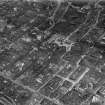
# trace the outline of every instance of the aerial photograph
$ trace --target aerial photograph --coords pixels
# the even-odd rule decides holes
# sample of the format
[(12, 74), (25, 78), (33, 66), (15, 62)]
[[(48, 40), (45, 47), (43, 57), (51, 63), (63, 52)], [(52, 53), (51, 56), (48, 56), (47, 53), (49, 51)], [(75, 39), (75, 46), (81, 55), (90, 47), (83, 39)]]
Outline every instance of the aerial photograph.
[(0, 0), (0, 105), (105, 105), (105, 0)]

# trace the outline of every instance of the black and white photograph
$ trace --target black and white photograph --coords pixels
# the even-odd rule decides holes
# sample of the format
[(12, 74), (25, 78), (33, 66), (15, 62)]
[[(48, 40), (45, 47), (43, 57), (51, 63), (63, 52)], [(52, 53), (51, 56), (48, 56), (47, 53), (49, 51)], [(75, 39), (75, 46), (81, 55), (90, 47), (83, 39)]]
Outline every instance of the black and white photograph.
[(0, 105), (105, 105), (105, 0), (0, 0)]

